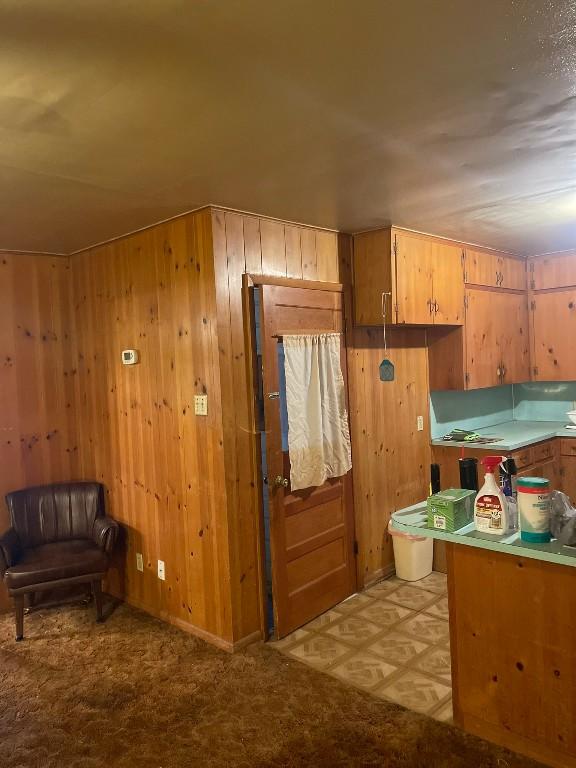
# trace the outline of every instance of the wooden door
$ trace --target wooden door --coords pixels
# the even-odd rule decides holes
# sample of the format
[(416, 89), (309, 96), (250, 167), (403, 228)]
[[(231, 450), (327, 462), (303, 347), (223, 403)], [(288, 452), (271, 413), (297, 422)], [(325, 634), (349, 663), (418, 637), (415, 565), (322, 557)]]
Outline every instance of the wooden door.
[(433, 316), (435, 325), (462, 325), (464, 321), (464, 280), (462, 259), (463, 251), (459, 246), (455, 246), (433, 242), (430, 246), (430, 256), (432, 271), (433, 299)]
[[(290, 333), (343, 332), (343, 297), (341, 291), (327, 288), (304, 288), (263, 283), (260, 290), (263, 382), (265, 411), (267, 472), (271, 514), (270, 537), (272, 564), (273, 597), (276, 637), (282, 637), (338, 603), (356, 590), (356, 572), (354, 550), (354, 532), (351, 472), (343, 477), (330, 479), (321, 486), (292, 492), (289, 485), (290, 467), (288, 448), (282, 434), (282, 417), (283, 393), (281, 389), (283, 378), (279, 363), (283, 335)], [(341, 358), (342, 372), (346, 378), (344, 337), (342, 336)]]
[(396, 287), (397, 323), (432, 325), (434, 321), (433, 314), (432, 257), (433, 241), (409, 233), (401, 231), (394, 233), (394, 246), (396, 261)]
[(467, 249), (465, 260), (465, 280), (467, 284), (477, 285), (489, 287), (522, 290), (526, 290), (526, 263), (524, 259), (516, 258), (496, 252)]
[(532, 313), (533, 349), (533, 379), (540, 381), (567, 381), (576, 379), (576, 355), (574, 341), (576, 337), (576, 288), (535, 294), (531, 303)]
[(527, 298), (524, 293), (515, 293), (493, 292), (494, 307), (497, 311), (500, 323), (498, 334), (500, 341), (500, 366), (503, 384), (523, 383), (530, 380), (530, 357), (529, 318)]

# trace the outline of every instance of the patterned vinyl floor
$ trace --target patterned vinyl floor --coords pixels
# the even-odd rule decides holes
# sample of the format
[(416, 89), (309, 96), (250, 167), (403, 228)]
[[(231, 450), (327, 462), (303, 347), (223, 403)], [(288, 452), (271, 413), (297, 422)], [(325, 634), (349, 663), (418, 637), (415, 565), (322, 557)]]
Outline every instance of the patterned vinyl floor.
[(359, 594), (354, 595), (282, 640), (272, 643), (273, 647), (287, 655), (374, 695), (443, 721), (450, 721), (452, 717), (451, 696), (451, 676), (446, 575), (435, 572), (420, 581), (409, 583), (392, 577)]

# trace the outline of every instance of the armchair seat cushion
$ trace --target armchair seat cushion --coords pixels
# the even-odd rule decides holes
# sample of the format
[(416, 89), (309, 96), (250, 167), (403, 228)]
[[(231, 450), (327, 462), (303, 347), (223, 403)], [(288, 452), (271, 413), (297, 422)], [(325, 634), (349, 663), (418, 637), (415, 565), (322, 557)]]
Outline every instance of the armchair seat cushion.
[(90, 539), (74, 539), (45, 544), (25, 550), (17, 563), (6, 570), (4, 578), (9, 590), (16, 590), (47, 582), (62, 580), (94, 574), (104, 574), (108, 566), (108, 556)]

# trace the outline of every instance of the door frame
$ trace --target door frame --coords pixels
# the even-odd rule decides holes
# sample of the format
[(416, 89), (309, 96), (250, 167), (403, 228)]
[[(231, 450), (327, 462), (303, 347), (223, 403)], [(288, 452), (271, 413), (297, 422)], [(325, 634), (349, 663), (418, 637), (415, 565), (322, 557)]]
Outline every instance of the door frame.
[[(247, 378), (249, 396), (249, 412), (252, 429), (251, 447), (255, 472), (253, 479), (258, 508), (257, 539), (256, 543), (259, 590), (259, 603), (260, 625), (263, 640), (268, 641), (266, 581), (266, 552), (263, 507), (263, 483), (259, 436), (260, 430), (257, 420), (258, 380), (256, 350), (254, 344), (255, 337), (253, 288), (266, 285), (338, 292), (342, 294), (343, 330), (346, 369), (344, 375), (348, 408), (348, 418), (351, 419), (348, 367), (348, 316), (350, 309), (347, 292), (343, 284), (277, 276), (246, 273), (242, 274), (242, 298)], [(352, 507), (352, 534), (356, 543), (356, 524), (354, 498), (354, 463), (350, 480), (350, 503)], [(357, 589), (359, 582), (357, 551), (355, 546), (354, 551), (356, 561), (354, 569)]]

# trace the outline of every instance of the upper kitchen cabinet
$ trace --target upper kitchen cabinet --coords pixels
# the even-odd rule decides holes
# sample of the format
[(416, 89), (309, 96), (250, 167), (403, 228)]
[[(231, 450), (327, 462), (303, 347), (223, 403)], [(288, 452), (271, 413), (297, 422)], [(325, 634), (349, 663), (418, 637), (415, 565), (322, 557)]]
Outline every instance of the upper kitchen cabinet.
[(530, 302), (532, 319), (532, 379), (539, 381), (559, 381), (576, 380), (576, 356), (574, 348), (574, 340), (576, 336), (576, 288), (571, 288), (533, 294)]
[(465, 383), (467, 389), (472, 389), (497, 386), (528, 381), (530, 377), (528, 305), (526, 295), (522, 293), (468, 288), (466, 292), (466, 323), (465, 330), (466, 360)]
[(464, 327), (455, 329), (433, 329), (428, 334), (429, 381), (431, 390), (463, 390), (484, 388), (528, 381), (530, 377), (529, 319), (526, 293), (512, 291), (467, 287), (466, 292), (466, 310)]
[(529, 286), (530, 290), (541, 290), (576, 286), (576, 251), (556, 253), (532, 258), (528, 262)]
[(464, 303), (463, 252), (461, 247), (439, 239), (394, 228), (354, 235), (353, 263), (355, 320), (357, 325), (381, 325), (383, 321), (383, 303), (387, 307), (386, 322), (415, 325), (462, 325), (464, 321)]
[(515, 290), (526, 290), (527, 285), (526, 276), (526, 259), (493, 251), (466, 248), (465, 259), (464, 279), (466, 284)]

